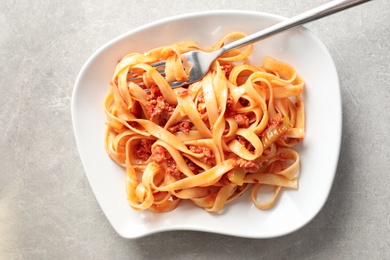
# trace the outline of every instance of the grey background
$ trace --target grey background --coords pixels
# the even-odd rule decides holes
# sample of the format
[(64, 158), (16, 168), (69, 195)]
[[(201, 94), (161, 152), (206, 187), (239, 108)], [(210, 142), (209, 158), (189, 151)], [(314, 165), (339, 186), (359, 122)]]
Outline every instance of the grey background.
[(73, 134), (70, 112), (71, 95), (77, 74), (86, 60), (97, 48), (111, 39), (138, 26), (169, 16), (196, 11), (219, 9), (237, 9), (262, 11), (289, 17), (328, 1), (323, 0), (295, 1), (281, 0), (251, 1), (132, 1), (99, 0), (91, 1), (24, 1), (1, 0), (0, 5), (0, 106), (0, 259), (240, 259), (390, 259), (390, 142), (389, 138), (390, 118), (389, 108), (390, 88), (390, 0), (377, 0), (307, 25), (328, 47), (335, 61), (340, 78), (343, 107), (343, 132), (341, 152), (336, 178), (327, 203), (315, 219), (297, 232), (279, 238), (262, 240), (240, 238), (197, 232), (167, 232), (133, 240), (125, 240), (117, 235), (103, 214), (93, 195), (79, 159)]

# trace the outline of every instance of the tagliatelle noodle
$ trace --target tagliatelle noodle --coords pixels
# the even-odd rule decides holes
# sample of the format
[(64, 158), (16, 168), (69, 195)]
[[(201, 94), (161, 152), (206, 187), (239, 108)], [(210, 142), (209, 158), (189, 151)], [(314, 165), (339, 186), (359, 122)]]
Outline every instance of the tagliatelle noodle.
[[(180, 54), (193, 50), (212, 51), (235, 39), (245, 37), (244, 33), (236, 32), (225, 36), (211, 48), (202, 48), (192, 41), (186, 41), (153, 49), (145, 53), (131, 53), (122, 58), (118, 63), (110, 83), (110, 89), (104, 102), (105, 111), (107, 115), (105, 145), (108, 155), (126, 170), (126, 184), (127, 198), (131, 207), (137, 210), (150, 210), (156, 212), (162, 212), (174, 210), (182, 200), (188, 200), (210, 212), (221, 212), (227, 204), (250, 189), (254, 205), (260, 209), (269, 209), (275, 204), (283, 189), (298, 189), (299, 173), (299, 153), (292, 148), (302, 141), (305, 135), (305, 114), (302, 96), (304, 83), (292, 66), (267, 56), (261, 64), (251, 64), (250, 59), (259, 57), (250, 57), (253, 46), (249, 46), (226, 53), (215, 61), (203, 79), (184, 88), (171, 89), (169, 82), (187, 80), (190, 67), (181, 59)], [(274, 193), (271, 199), (261, 203), (258, 199), (261, 188), (268, 185), (273, 187)], [(162, 73), (150, 65), (166, 59), (166, 64)]]

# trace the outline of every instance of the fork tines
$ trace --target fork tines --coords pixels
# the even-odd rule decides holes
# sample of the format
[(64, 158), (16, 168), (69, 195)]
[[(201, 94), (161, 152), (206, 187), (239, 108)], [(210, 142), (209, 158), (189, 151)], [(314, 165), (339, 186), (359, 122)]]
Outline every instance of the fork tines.
[[(157, 71), (162, 75), (166, 74), (165, 73), (165, 67), (166, 61), (165, 60), (158, 62), (149, 65), (156, 68), (158, 68)], [(142, 77), (132, 71), (130, 71), (129, 70), (128, 75), (134, 75), (131, 77), (127, 78), (127, 81), (133, 81), (142, 80)], [(144, 85), (142, 84), (144, 83), (140, 82), (141, 85)]]

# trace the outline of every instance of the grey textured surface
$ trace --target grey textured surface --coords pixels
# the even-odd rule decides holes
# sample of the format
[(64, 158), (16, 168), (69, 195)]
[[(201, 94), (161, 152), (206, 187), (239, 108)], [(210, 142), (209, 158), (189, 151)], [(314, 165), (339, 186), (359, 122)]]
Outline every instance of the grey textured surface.
[(315, 219), (297, 232), (279, 238), (263, 240), (247, 239), (197, 232), (167, 232), (133, 240), (125, 240), (118, 236), (107, 221), (95, 199), (82, 168), (73, 135), (70, 112), (70, 100), (76, 76), (86, 59), (100, 46), (112, 38), (138, 26), (161, 18), (188, 12), (218, 9), (237, 9), (263, 11), (288, 17), (328, 1), (322, 0), (300, 1), (275, 0), (261, 1), (132, 1), (99, 0), (91, 1), (21, 1), (1, 0), (0, 5), (0, 105), (0, 259), (240, 259), (390, 259), (390, 253), (390, 114), (389, 110), (390, 92), (390, 0), (377, 0), (311, 24), (307, 26), (327, 45), (334, 59), (339, 73), (343, 106), (343, 133), (341, 153), (336, 178), (327, 203)]

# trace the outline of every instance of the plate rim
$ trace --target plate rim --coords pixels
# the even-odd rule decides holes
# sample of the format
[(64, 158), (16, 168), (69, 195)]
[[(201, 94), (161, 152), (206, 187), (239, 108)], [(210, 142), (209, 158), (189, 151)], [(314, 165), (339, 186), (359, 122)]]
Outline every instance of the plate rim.
[(262, 19), (266, 18), (275, 19), (279, 21), (286, 19), (282, 16), (264, 12), (245, 10), (206, 10), (208, 11), (193, 12), (181, 14), (153, 21), (128, 31), (110, 40), (94, 51), (83, 65), (77, 76), (72, 93), (71, 104), (71, 113), (73, 129), (78, 151), (83, 168), (96, 199), (106, 217), (112, 226), (120, 236), (130, 239), (138, 238), (162, 232), (173, 231), (195, 231), (206, 232), (231, 236), (248, 238), (263, 239), (283, 236), (294, 232), (302, 228), (314, 219), (325, 205), (331, 191), (337, 170), (341, 148), (342, 130), (342, 104), (339, 78), (334, 61), (329, 51), (323, 42), (310, 30), (303, 26), (299, 27), (306, 33), (309, 34), (326, 53), (333, 66), (333, 71), (337, 85), (338, 101), (337, 107), (340, 112), (338, 126), (339, 124), (339, 133), (337, 137), (337, 149), (334, 163), (331, 172), (332, 176), (330, 185), (326, 195), (323, 200), (309, 220), (300, 225), (296, 226), (288, 231), (279, 233), (272, 236), (250, 235), (232, 233), (227, 231), (218, 231), (212, 230), (208, 227), (197, 228), (185, 226), (166, 227), (156, 228), (152, 230), (142, 231), (136, 234), (132, 235), (120, 229), (107, 216), (102, 206), (95, 193), (95, 191), (91, 184), (90, 177), (85, 168), (84, 161), (81, 157), (80, 150), (80, 141), (76, 133), (78, 126), (75, 119), (76, 99), (77, 93), (80, 87), (82, 77), (92, 62), (99, 54), (110, 46), (118, 42), (123, 40), (136, 33), (157, 26), (171, 22), (186, 19), (214, 15), (252, 15)]

